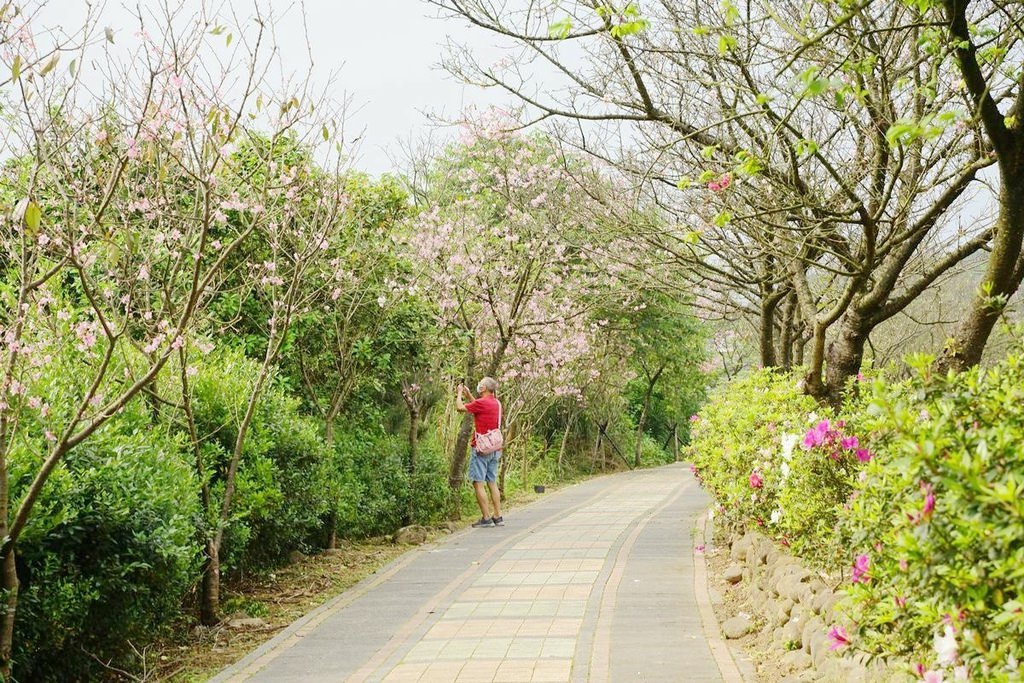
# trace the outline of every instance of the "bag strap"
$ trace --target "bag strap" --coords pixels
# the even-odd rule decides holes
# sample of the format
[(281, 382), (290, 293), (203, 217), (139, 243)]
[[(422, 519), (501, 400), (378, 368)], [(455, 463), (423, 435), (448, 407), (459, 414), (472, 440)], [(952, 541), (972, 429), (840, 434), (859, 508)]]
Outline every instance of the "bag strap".
[(502, 405), (500, 400), (496, 399), (497, 402), (499, 407), (498, 424), (498, 429), (501, 429), (502, 425)]

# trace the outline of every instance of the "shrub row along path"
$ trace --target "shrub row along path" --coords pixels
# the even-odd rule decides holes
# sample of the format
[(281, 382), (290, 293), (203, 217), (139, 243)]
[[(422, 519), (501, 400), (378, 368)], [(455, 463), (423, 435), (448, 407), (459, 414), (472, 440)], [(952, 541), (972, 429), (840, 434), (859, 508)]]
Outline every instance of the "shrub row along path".
[(703, 556), (692, 535), (708, 501), (683, 463), (655, 469), (604, 476), (545, 496), (530, 505), (507, 512), (505, 527), (466, 530), (409, 553), (366, 581), (290, 626), (286, 631), (214, 679), (217, 683), (247, 681), (283, 683), (294, 681), (609, 681), (740, 681), (708, 605)]

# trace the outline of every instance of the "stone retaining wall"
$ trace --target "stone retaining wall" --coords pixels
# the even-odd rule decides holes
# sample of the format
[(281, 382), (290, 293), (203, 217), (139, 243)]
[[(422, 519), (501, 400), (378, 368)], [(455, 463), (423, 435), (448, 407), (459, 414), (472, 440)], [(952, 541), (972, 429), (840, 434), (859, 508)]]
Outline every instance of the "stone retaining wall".
[(760, 631), (761, 640), (770, 642), (768, 657), (779, 657), (779, 669), (785, 673), (784, 683), (819, 682), (868, 683), (913, 680), (910, 676), (898, 672), (879, 661), (868, 663), (864, 655), (844, 656), (830, 651), (829, 630), (834, 623), (832, 610), (839, 597), (820, 575), (804, 567), (798, 559), (783, 552), (769, 539), (757, 533), (751, 532), (734, 540), (730, 549), (731, 562), (722, 577), (739, 591), (746, 614), (733, 616), (721, 625), (726, 638), (740, 638), (749, 633)]

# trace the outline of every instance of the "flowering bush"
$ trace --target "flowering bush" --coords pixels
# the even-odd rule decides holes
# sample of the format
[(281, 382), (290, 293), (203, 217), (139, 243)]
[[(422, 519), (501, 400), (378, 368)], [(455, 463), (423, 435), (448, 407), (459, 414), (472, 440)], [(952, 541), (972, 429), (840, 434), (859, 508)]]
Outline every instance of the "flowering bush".
[(716, 392), (706, 407), (691, 423), (692, 440), (687, 452), (696, 474), (719, 503), (720, 516), (728, 525), (743, 526), (750, 524), (769, 526), (781, 520), (776, 513), (779, 493), (790, 470), (789, 462), (793, 456), (797, 438), (816, 406), (815, 402), (799, 390), (795, 381), (787, 375), (770, 371), (760, 371), (731, 383)]
[(1024, 353), (1017, 351), (997, 366), (948, 377), (930, 377), (924, 361), (918, 376), (903, 386), (877, 382), (865, 421), (877, 436), (871, 443), (878, 456), (868, 465), (865, 481), (843, 523), (863, 571), (855, 572), (848, 602), (852, 646), (875, 654), (904, 656), (915, 663), (918, 673), (962, 680), (1010, 681), (1022, 679), (1024, 654), (1024, 509), (1024, 448)]
[(800, 390), (793, 376), (773, 371), (760, 371), (728, 384), (714, 396), (706, 408), (693, 422), (694, 440), (689, 452), (695, 471), (720, 504), (719, 511), (729, 525), (754, 526), (818, 565), (827, 566), (835, 563), (845, 547), (836, 531), (837, 519), (849, 499), (864, 463), (871, 459), (871, 454), (849, 422), (831, 416)]
[(720, 390), (694, 424), (694, 440), (690, 453), (697, 473), (717, 499), (721, 518), (731, 525), (760, 527), (799, 555), (839, 576), (848, 596), (840, 605), (848, 620), (828, 625), (832, 648), (901, 659), (923, 680), (1019, 681), (1024, 673), (1024, 570), (1024, 478), (1024, 350), (1017, 350), (996, 366), (947, 377), (932, 377), (927, 359), (916, 359), (917, 377), (900, 384), (879, 378), (846, 404), (841, 417), (828, 416), (798, 392), (792, 378), (774, 372), (757, 372)]

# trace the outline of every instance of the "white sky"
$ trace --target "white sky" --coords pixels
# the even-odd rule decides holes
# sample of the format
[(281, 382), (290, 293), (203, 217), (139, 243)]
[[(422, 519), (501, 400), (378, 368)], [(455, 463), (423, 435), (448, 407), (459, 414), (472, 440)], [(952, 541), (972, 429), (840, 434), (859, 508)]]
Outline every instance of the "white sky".
[[(240, 15), (251, 14), (254, 1), (284, 17), (275, 25), (285, 68), (305, 72), (309, 58), (303, 35), (300, 4), (305, 5), (315, 77), (324, 79), (333, 72), (338, 72), (339, 91), (332, 94), (339, 100), (347, 96), (351, 102), (350, 116), (346, 124), (346, 140), (361, 136), (355, 167), (373, 174), (394, 170), (403, 162), (399, 142), (433, 133), (434, 137), (452, 135), (452, 130), (441, 131), (427, 116), (428, 112), (452, 120), (468, 106), (486, 107), (511, 101), (499, 93), (459, 83), (439, 67), (449, 37), (471, 46), (479, 55), (498, 54), (489, 36), (462, 23), (436, 18), (436, 8), (420, 0), (289, 0), (207, 0), (206, 5), (233, 7)], [(157, 7), (161, 0), (107, 0), (99, 25), (113, 28), (118, 45), (137, 41), (132, 37), (137, 28), (125, 6)], [(84, 17), (89, 0), (47, 0), (42, 17), (44, 24), (72, 30)], [(170, 0), (180, 1), (187, 10), (200, 7), (204, 0)]]

